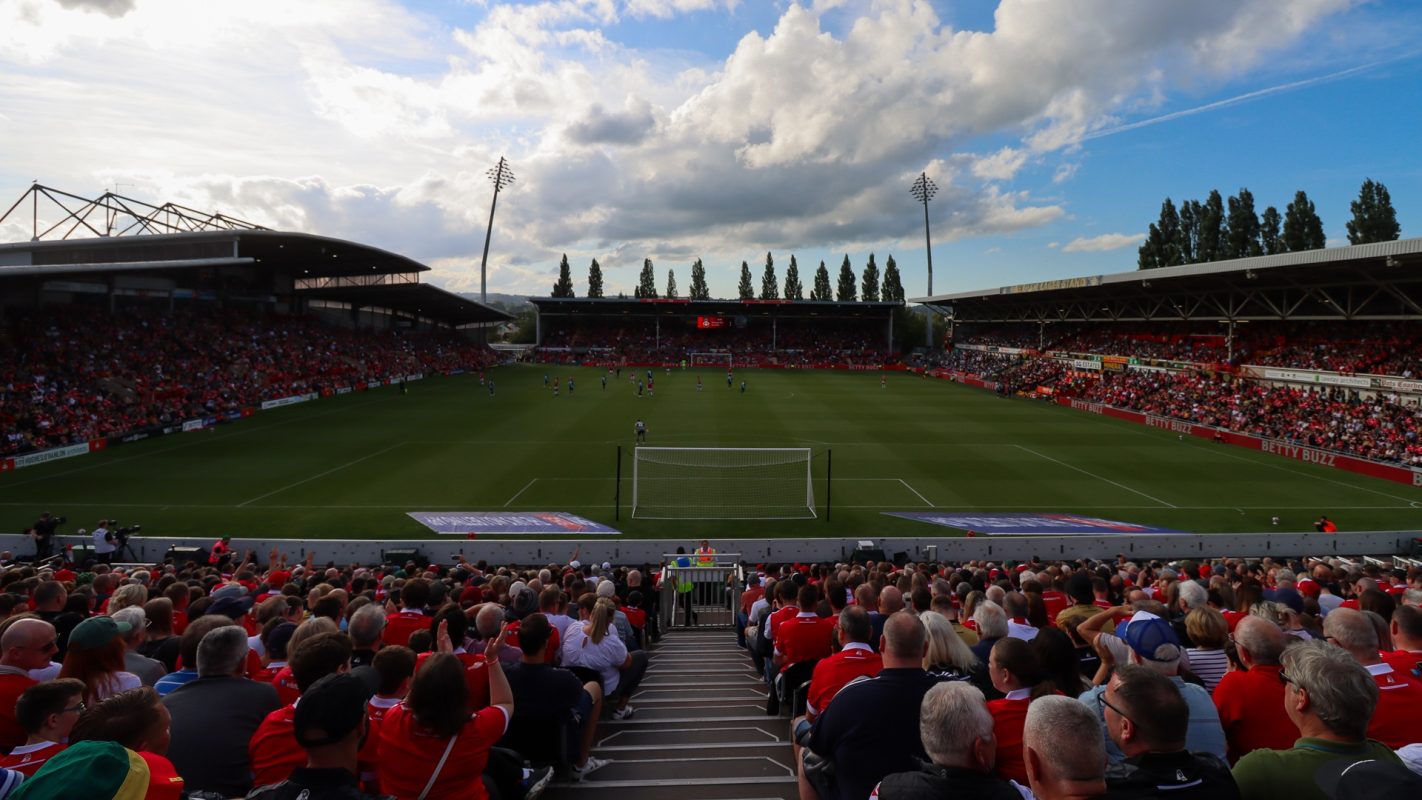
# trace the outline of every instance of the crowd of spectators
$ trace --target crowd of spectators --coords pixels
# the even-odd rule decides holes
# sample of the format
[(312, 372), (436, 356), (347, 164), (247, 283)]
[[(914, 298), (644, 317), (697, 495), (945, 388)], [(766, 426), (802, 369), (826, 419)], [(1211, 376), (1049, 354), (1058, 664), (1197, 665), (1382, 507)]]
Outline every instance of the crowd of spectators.
[(540, 346), (533, 351), (533, 360), (543, 363), (613, 365), (678, 365), (684, 361), (690, 363), (694, 353), (730, 354), (732, 367), (815, 366), (840, 365), (878, 366), (899, 362), (899, 356), (888, 350), (884, 323), (866, 324), (837, 320), (816, 324), (795, 320), (781, 321), (773, 333), (767, 321), (756, 320), (746, 326), (707, 330), (688, 329), (686, 325), (664, 322), (659, 330), (648, 320), (610, 322), (580, 321), (576, 325), (548, 322)]
[(1422, 568), (1392, 569), (1337, 559), (1226, 559), (1136, 563), (1122, 556), (1113, 561), (942, 564), (790, 565), (753, 571), (742, 599), (741, 634), (751, 658), (764, 665), (769, 685), (804, 682), (804, 715), (792, 722), (801, 797), (834, 800), (965, 797), (1054, 799), (1065, 798), (1416, 798), (1422, 784)]
[[(263, 567), (247, 557), (206, 565), (164, 563), (140, 568), (45, 561), (36, 566), (10, 560), (0, 577), (0, 796), (24, 779), (18, 797), (295, 798), (390, 796), (398, 798), (533, 798), (557, 772), (575, 781), (609, 762), (590, 753), (600, 719), (630, 719), (636, 710), (629, 702), (648, 665), (646, 646), (659, 637), (651, 569), (578, 563), (526, 569), (460, 561), (450, 565), (316, 565), (312, 556), (293, 566), (274, 550)], [(84, 784), (82, 773), (97, 773), (117, 784), (141, 787), (136, 795)]]
[(0, 353), (0, 428), (5, 431), (0, 457), (119, 435), (152, 425), (166, 425), (250, 408), (265, 400), (348, 387), (359, 381), (387, 380), (410, 374), (482, 369), (496, 361), (489, 348), (453, 332), (392, 330), (376, 332), (335, 327), (309, 317), (224, 310), (208, 313), (133, 312), (83, 315), (35, 313), (10, 319)]

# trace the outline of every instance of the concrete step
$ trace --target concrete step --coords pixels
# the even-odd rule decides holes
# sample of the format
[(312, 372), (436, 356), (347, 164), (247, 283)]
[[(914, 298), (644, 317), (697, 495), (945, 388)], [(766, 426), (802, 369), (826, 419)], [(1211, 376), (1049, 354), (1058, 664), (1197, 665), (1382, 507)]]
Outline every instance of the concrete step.
[(652, 746), (658, 745), (673, 748), (689, 746), (734, 745), (786, 743), (790, 738), (789, 720), (773, 717), (764, 717), (754, 720), (700, 721), (693, 725), (680, 726), (663, 722), (649, 723), (640, 727), (629, 725), (602, 735), (596, 744), (597, 748)]

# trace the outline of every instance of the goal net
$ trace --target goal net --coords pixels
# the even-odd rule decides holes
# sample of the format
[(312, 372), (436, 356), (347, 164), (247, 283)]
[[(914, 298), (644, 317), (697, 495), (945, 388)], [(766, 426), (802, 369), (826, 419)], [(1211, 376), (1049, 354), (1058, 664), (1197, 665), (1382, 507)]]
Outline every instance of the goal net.
[(802, 519), (815, 517), (810, 448), (683, 448), (642, 446), (634, 450), (632, 510), (633, 518), (656, 519)]
[(729, 352), (694, 352), (689, 353), (691, 366), (695, 367), (702, 366), (716, 366), (720, 367), (731, 368), (732, 364), (732, 354)]

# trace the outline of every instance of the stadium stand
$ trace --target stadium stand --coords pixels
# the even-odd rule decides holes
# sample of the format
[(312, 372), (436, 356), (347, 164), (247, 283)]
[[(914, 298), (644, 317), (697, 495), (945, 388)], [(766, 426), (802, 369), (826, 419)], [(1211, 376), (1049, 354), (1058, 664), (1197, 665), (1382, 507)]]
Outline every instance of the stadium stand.
[[(292, 564), (275, 551), (260, 565), (249, 551), (225, 568), (172, 562), (120, 565), (12, 562), (1, 572), (0, 671), (7, 689), (0, 721), (12, 732), (1, 764), (47, 786), (59, 770), (92, 763), (76, 742), (108, 742), (138, 753), (132, 777), (151, 788), (266, 798), (337, 789), (414, 798), (435, 775), (433, 797), (655, 798), (674, 788), (684, 798), (916, 797), (945, 784), (1009, 798), (1010, 780), (1043, 791), (1093, 752), (1113, 754), (1101, 781), (1107, 796), (1137, 797), (1149, 786), (1204, 781), (1213, 796), (1265, 797), (1287, 776), (1296, 794), (1325, 796), (1312, 775), (1284, 766), (1317, 750), (1378, 764), (1371, 797), (1406, 797), (1422, 767), (1422, 728), (1412, 707), (1422, 695), (1417, 659), (1422, 565), (1406, 560), (1311, 558), (920, 563), (735, 564), (721, 600), (708, 596), (697, 624), (689, 628), (671, 614), (675, 582), (659, 565), (555, 564), (532, 568), (475, 563)], [(781, 607), (801, 621), (796, 634), (772, 633), (770, 652), (794, 651), (800, 631), (822, 633), (830, 652), (875, 650), (874, 669), (844, 671), (833, 690), (815, 689), (811, 721), (789, 720), (806, 688), (794, 686), (784, 707), (767, 706), (759, 631)], [(196, 677), (161, 696), (145, 686), (86, 698), (85, 665), (98, 664), (116, 688), (142, 680), (125, 669), (124, 648), (149, 649), (130, 622), (151, 607), (162, 617), (178, 594), (188, 600), (182, 659), (196, 664)], [(1204, 610), (1227, 619), (1235, 634), (1223, 640), (1228, 669), (1211, 691), (1212, 652), (1190, 640), (1186, 615)], [(1015, 626), (985, 657), (963, 641), (992, 620), (982, 609), (1008, 609)], [(590, 669), (568, 652), (610, 644), (625, 658)], [(646, 669), (622, 714), (602, 693)], [(423, 619), (402, 646), (384, 635), (395, 616)], [(1052, 729), (1084, 750), (1045, 753), (1042, 740)], [(298, 702), (277, 700), (280, 661), (286, 661)], [(458, 748), (457, 768), (436, 766), (450, 741)], [(640, 636), (613, 623), (618, 614), (643, 622)], [(732, 616), (742, 588), (751, 604)], [(1100, 728), (1095, 738), (1080, 736), (1082, 723)]]

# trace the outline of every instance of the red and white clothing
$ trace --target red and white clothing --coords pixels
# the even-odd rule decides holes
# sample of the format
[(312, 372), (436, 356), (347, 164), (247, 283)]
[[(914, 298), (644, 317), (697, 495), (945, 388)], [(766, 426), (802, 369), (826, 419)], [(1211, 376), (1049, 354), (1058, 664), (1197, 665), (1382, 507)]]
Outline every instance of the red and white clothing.
[(1379, 687), (1378, 703), (1367, 730), (1367, 737), (1382, 742), (1391, 748), (1397, 749), (1409, 744), (1422, 742), (1422, 683), (1401, 672), (1394, 670), (1392, 666), (1384, 662), (1366, 667)]
[(273, 683), (282, 670), (287, 667), (287, 661), (271, 661), (267, 665), (251, 675), (249, 679), (261, 683)]
[(306, 753), (296, 740), (294, 733), (294, 714), (296, 705), (293, 703), (270, 713), (259, 726), (248, 744), (249, 756), (254, 777), (253, 786), (262, 786), (278, 783), (289, 778), (292, 771), (306, 763)]
[(149, 780), (144, 800), (182, 800), (185, 785), (185, 781), (178, 773), (171, 761), (164, 756), (145, 751), (139, 751), (138, 755), (144, 760), (149, 769)]
[(832, 654), (833, 643), (832, 636), (837, 623), (834, 617), (820, 617), (813, 612), (800, 612), (794, 617), (781, 623), (775, 643), (775, 654), (781, 657), (781, 673), (792, 664), (826, 658)]
[(272, 686), (276, 689), (279, 699), (284, 704), (289, 705), (294, 704), (301, 694), (290, 666), (283, 666), (276, 674), (271, 681)]
[(1060, 612), (1064, 610), (1071, 604), (1065, 594), (1054, 590), (1043, 591), (1041, 596), (1050, 625), (1055, 625), (1057, 616)]
[(402, 703), (388, 711), (381, 725), (379, 752), (381, 792), (404, 798), (419, 797), (447, 749), (450, 754), (439, 771), (428, 797), (444, 800), (488, 800), (480, 777), (487, 763), (489, 750), (507, 731), (509, 717), (501, 706), (490, 706), (470, 717), (449, 749), (450, 740), (421, 727)]
[(1279, 677), (1282, 668), (1278, 665), (1255, 665), (1247, 671), (1227, 672), (1216, 687), (1212, 695), (1226, 739), (1228, 759), (1232, 764), (1251, 751), (1258, 749), (1288, 750), (1300, 736), (1298, 729), (1288, 716), (1283, 705), (1285, 686)]
[(385, 644), (407, 646), (411, 635), (417, 630), (429, 630), (432, 618), (417, 610), (403, 610), (389, 616), (382, 637)]
[(1029, 641), (1036, 637), (1039, 628), (1031, 625), (1025, 618), (1011, 618), (1008, 622), (1008, 636), (1026, 641)]
[[(462, 648), (456, 648), (453, 652), (464, 667), (464, 676), (469, 695), (469, 710), (472, 714), (490, 705), (490, 691), (487, 661), (483, 654), (469, 653)], [(417, 659), (416, 673), (429, 657), (432, 653), (421, 653)]]
[(988, 709), (993, 719), (996, 742), (996, 768), (1000, 777), (1026, 785), (1028, 781), (1023, 751), (1025, 719), (1031, 699), (1031, 688), (1011, 690), (1004, 698), (987, 702)]
[(45, 762), (66, 749), (67, 745), (49, 741), (34, 744), (22, 745), (13, 749), (8, 756), (0, 757), (0, 767), (21, 772), (27, 777), (32, 777)]
[(776, 631), (781, 623), (794, 617), (801, 611), (797, 605), (786, 605), (772, 612), (767, 620), (767, 639), (773, 644), (775, 640)]
[(0, 666), (0, 750), (6, 751), (24, 744), (28, 739), (28, 735), (19, 724), (15, 716), (15, 704), (21, 693), (38, 682), (17, 667)]
[(1419, 678), (1419, 670), (1422, 670), (1422, 651), (1398, 650), (1381, 654), (1381, 658), (1397, 672), (1409, 675), (1415, 678)]
[(882, 668), (882, 659), (868, 644), (852, 642), (845, 645), (841, 651), (821, 660), (813, 670), (808, 696), (808, 714), (813, 717), (823, 711), (840, 689), (858, 677), (875, 677)]
[(369, 727), (366, 741), (358, 756), (358, 760), (361, 782), (378, 787), (380, 728), (385, 718), (390, 710), (401, 703), (401, 697), (385, 697), (377, 695), (371, 698), (367, 706), (367, 716)]

